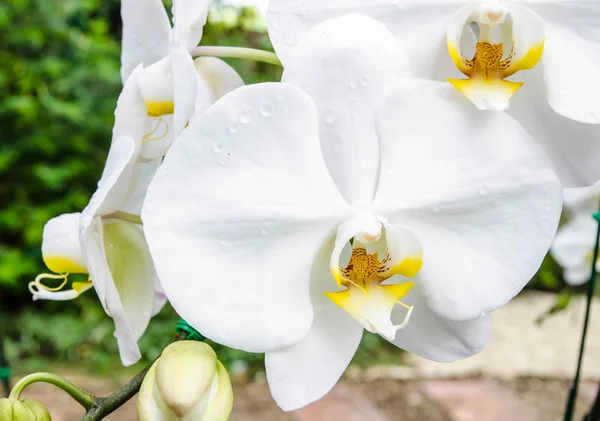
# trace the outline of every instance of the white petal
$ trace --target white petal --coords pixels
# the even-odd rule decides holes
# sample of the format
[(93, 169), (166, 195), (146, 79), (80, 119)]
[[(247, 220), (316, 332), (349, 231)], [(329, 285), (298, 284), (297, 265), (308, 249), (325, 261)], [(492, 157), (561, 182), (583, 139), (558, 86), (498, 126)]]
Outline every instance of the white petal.
[(154, 303), (152, 311), (152, 317), (153, 317), (159, 314), (168, 301), (158, 277), (156, 277), (155, 282), (154, 299)]
[(211, 104), (215, 102), (226, 94), (244, 85), (242, 78), (232, 67), (222, 60), (214, 57), (200, 57), (194, 60), (194, 65), (198, 74), (199, 74), (211, 91)]
[(149, 120), (139, 88), (138, 82), (143, 70), (139, 66), (127, 81), (118, 101), (115, 113), (115, 124), (113, 130), (113, 139), (102, 176), (98, 184), (98, 188), (82, 213), (81, 224), (84, 230), (89, 226), (93, 217), (112, 213), (120, 209), (127, 201), (130, 193), (136, 187), (132, 184), (135, 180), (135, 164), (141, 149), (142, 141), (148, 127)]
[(596, 183), (595, 185), (587, 187), (573, 188), (568, 188), (563, 190), (563, 198), (565, 207), (573, 214), (582, 214), (589, 216), (598, 211), (600, 200), (600, 183)]
[(465, 0), (332, 0), (305, 0), (300, 2), (293, 0), (270, 0), (267, 15), (267, 21), (271, 40), (279, 57), (285, 66), (289, 65), (294, 50), (301, 39), (310, 29), (323, 21), (354, 13), (367, 15), (382, 23), (397, 37), (410, 60), (412, 74), (422, 77), (431, 77), (435, 75), (443, 80), (453, 74), (447, 74), (455, 68), (448, 54), (446, 43), (446, 29), (452, 15), (465, 4)]
[(591, 267), (585, 267), (581, 266), (579, 267), (565, 270), (564, 274), (564, 278), (566, 283), (571, 286), (577, 286), (582, 285), (586, 283), (590, 280), (591, 272)]
[(537, 141), (543, 146), (554, 165), (556, 171), (564, 187), (578, 187), (592, 185), (600, 179), (600, 167), (598, 163), (600, 159), (600, 125), (588, 124), (583, 124), (554, 113), (543, 96), (543, 68), (538, 66), (532, 70), (526, 73), (525, 84), (521, 92), (513, 97), (509, 114), (528, 130)]
[(178, 313), (204, 335), (219, 343), (249, 351), (263, 352), (295, 344), (306, 334), (312, 323), (312, 308), (309, 297), (309, 275), (313, 260), (323, 241), (348, 214), (350, 209), (334, 186), (320, 154), (316, 110), (310, 98), (298, 88), (283, 84), (261, 84), (241, 88), (225, 96), (205, 113), (196, 116), (171, 149), (150, 188), (142, 216), (147, 237), (161, 281), (169, 300)]
[(537, 271), (552, 241), (561, 212), (562, 197), (560, 184), (545, 157), (524, 129), (504, 113), (483, 113), (478, 111), (448, 85), (423, 81), (410, 81), (392, 92), (380, 115), (379, 126), (383, 160), (379, 187), (374, 205), (375, 211), (393, 223), (411, 228), (423, 245), (423, 267), (420, 272), (427, 301), (431, 308), (446, 318), (460, 320), (472, 319), (503, 305), (519, 292)]
[(544, 19), (547, 38), (543, 57), (544, 77), (548, 99), (554, 111), (566, 117), (585, 123), (600, 124), (600, 102), (596, 99), (600, 97), (600, 80), (597, 76), (600, 72), (600, 4), (595, 0), (563, 1), (552, 1), (546, 0), (534, 1), (528, 0), (522, 3), (529, 6)]
[[(140, 338), (144, 332), (150, 320), (153, 304), (156, 279), (156, 274), (152, 260), (141, 226), (118, 220), (109, 220), (104, 223), (104, 249), (106, 257), (106, 262), (109, 268), (112, 279), (120, 297), (120, 301), (126, 314), (128, 326), (135, 338)], [(100, 283), (100, 279), (94, 278), (92, 273), (92, 278), (95, 283)], [(109, 311), (111, 310), (109, 302)], [(106, 282), (110, 282), (109, 278)]]
[(589, 280), (598, 223), (594, 220), (591, 215), (579, 215), (572, 219), (560, 228), (551, 249), (551, 254), (556, 261), (565, 271), (565, 279), (572, 284), (580, 284)]
[(155, 175), (162, 162), (162, 159), (156, 159), (149, 162), (139, 162), (135, 164), (132, 182), (133, 189), (129, 191), (127, 201), (121, 206), (120, 211), (136, 215), (140, 215), (148, 187)]
[(321, 146), (328, 168), (337, 186), (350, 204), (366, 206), (372, 202), (377, 183), (379, 168), (379, 148), (375, 124), (375, 111), (385, 92), (400, 78), (408, 74), (404, 54), (393, 35), (381, 24), (365, 16), (350, 15), (320, 24), (307, 33), (295, 51), (283, 74), (282, 81), (296, 85), (304, 89), (315, 101), (319, 114)]
[(100, 300), (107, 313), (115, 322), (115, 335), (117, 339), (122, 363), (127, 366), (136, 363), (141, 357), (137, 343), (147, 325), (153, 305), (154, 275), (151, 258), (139, 229), (131, 224), (121, 221), (110, 224), (107, 230), (100, 218), (95, 218), (83, 238), (87, 263), (90, 270), (90, 276)]
[(198, 45), (203, 35), (203, 28), (206, 23), (208, 12), (212, 4), (212, 0), (173, 0), (174, 29), (175, 37), (174, 43), (175, 48), (182, 48), (190, 50)]
[(92, 218), (98, 215), (107, 215), (117, 211), (125, 204), (129, 197), (135, 172), (135, 162), (138, 150), (134, 140), (128, 137), (121, 137), (113, 140), (102, 176), (98, 184), (98, 188), (92, 197), (88, 205), (82, 213), (80, 220), (81, 227), (85, 229), (90, 225)]
[(265, 357), (265, 363), (270, 390), (278, 406), (285, 411), (290, 411), (298, 409), (320, 399), (332, 389), (348, 366), (354, 355), (359, 345), (363, 330), (362, 326), (358, 323), (343, 310), (330, 301), (327, 306), (315, 311), (314, 322), (308, 334), (297, 344), (283, 350), (267, 353)]
[(298, 343), (288, 348), (265, 354), (265, 361), (267, 378), (271, 392), (278, 406), (285, 411), (291, 411), (305, 406), (320, 399), (332, 389), (348, 366), (358, 347), (364, 330), (354, 319), (324, 296), (323, 293), (328, 290), (332, 291), (336, 288), (329, 272), (328, 259), (333, 247), (330, 243), (322, 249), (312, 271), (311, 282), (311, 293), (313, 305), (315, 309), (314, 322), (308, 334)]
[(44, 228), (42, 246), (42, 255), (47, 268), (56, 273), (88, 273), (78, 237), (80, 213), (75, 213), (71, 214), (64, 214), (48, 221)]
[[(431, 360), (442, 362), (450, 362), (471, 356), (481, 351), (490, 340), (492, 331), (492, 316), (489, 315), (472, 320), (459, 322), (446, 319), (432, 311), (428, 306), (418, 278), (415, 286), (401, 301), (414, 307), (410, 320), (404, 328), (398, 331), (392, 343), (405, 350)], [(401, 324), (405, 316), (405, 310), (398, 306), (392, 316), (393, 323)]]
[(121, 14), (123, 25), (121, 64), (121, 76), (124, 84), (132, 71), (140, 64), (148, 66), (167, 56), (169, 51), (171, 26), (162, 1), (158, 0), (122, 0), (121, 5)]
[(173, 125), (173, 135), (176, 139), (188, 123), (194, 112), (194, 108), (198, 91), (197, 75), (192, 57), (185, 50), (179, 49), (172, 53), (172, 64), (174, 97), (175, 105)]

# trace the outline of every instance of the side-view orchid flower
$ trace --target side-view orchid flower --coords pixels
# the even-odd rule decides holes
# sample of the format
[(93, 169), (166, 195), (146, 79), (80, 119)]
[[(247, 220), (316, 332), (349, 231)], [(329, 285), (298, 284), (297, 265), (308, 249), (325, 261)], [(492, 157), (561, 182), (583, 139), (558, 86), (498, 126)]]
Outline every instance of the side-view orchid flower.
[(122, 0), (121, 7), (123, 30), (121, 75), (124, 84), (134, 69), (143, 63), (144, 69), (140, 76), (140, 89), (147, 108), (147, 113), (154, 123), (150, 130), (145, 135), (142, 157), (149, 159), (161, 157), (186, 125), (194, 112), (202, 112), (227, 92), (243, 85), (243, 81), (234, 69), (223, 61), (213, 57), (203, 57), (193, 60), (190, 51), (200, 43), (212, 0), (174, 0), (173, 5), (174, 24), (172, 28), (162, 0)]
[(480, 110), (507, 110), (516, 119), (543, 145), (552, 160), (565, 187), (589, 186), (600, 178), (600, 94), (600, 5), (596, 0), (305, 0), (271, 0), (267, 17), (270, 37), (284, 66), (289, 66), (297, 44), (311, 28), (325, 20), (351, 13), (366, 14), (382, 22), (398, 39), (406, 51), (413, 76), (450, 82)]
[[(45, 227), (42, 247), (43, 257), (48, 268), (57, 275), (41, 274), (29, 285), (35, 299), (64, 300), (74, 299), (84, 291), (94, 287), (107, 314), (113, 318), (122, 361), (126, 366), (136, 362), (142, 357), (136, 343), (145, 330), (152, 315), (156, 314), (165, 302), (141, 225), (140, 215), (147, 188), (160, 164), (160, 159), (148, 163), (139, 161), (144, 136), (151, 124), (147, 117), (138, 82), (143, 69), (139, 66), (128, 79), (117, 104), (113, 140), (104, 171), (97, 190), (86, 209), (81, 213), (63, 215), (49, 221)], [(71, 289), (63, 289), (67, 284), (67, 278), (70, 273), (89, 274), (89, 282), (74, 282)], [(42, 281), (48, 278), (63, 279), (63, 283), (57, 288), (50, 288)]]
[[(570, 285), (580, 285), (585, 283), (589, 280), (593, 258), (598, 222), (591, 216), (598, 211), (600, 192), (600, 183), (590, 187), (581, 188), (565, 189), (563, 196), (568, 218), (567, 222), (559, 228), (557, 235), (551, 249), (551, 253), (554, 258), (564, 269), (564, 279)], [(600, 262), (595, 262), (596, 270), (600, 270)]]
[(170, 151), (150, 186), (142, 214), (147, 240), (166, 294), (177, 312), (206, 337), (225, 345), (253, 352), (266, 352), (266, 371), (272, 394), (281, 408), (292, 411), (324, 396), (340, 378), (359, 345), (363, 329), (377, 333), (399, 347), (433, 360), (452, 361), (479, 352), (491, 337), (491, 313), (518, 293), (537, 270), (553, 239), (562, 207), (561, 186), (549, 163), (527, 132), (506, 113), (479, 113), (470, 103), (455, 101), (459, 94), (450, 86), (438, 82), (410, 80), (404, 53), (395, 37), (383, 25), (366, 16), (351, 15), (318, 24), (306, 34), (289, 57), (282, 83), (257, 84), (230, 92), (202, 115), (196, 115)]

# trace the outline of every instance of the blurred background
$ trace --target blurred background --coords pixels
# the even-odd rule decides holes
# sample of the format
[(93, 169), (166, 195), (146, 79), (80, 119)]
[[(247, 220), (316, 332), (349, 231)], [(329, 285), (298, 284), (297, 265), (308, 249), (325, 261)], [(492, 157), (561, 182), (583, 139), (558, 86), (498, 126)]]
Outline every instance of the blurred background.
[[(119, 0), (3, 0), (0, 9), (0, 334), (4, 341), (4, 354), (17, 376), (34, 371), (53, 371), (71, 376), (97, 393), (108, 393), (159, 355), (173, 337), (177, 315), (168, 305), (152, 322), (140, 344), (145, 359), (133, 368), (121, 368), (111, 319), (106, 316), (92, 290), (71, 302), (32, 302), (27, 285), (38, 273), (46, 272), (40, 251), (43, 225), (56, 215), (80, 211), (86, 206), (100, 176), (110, 144), (114, 109), (121, 86), (119, 71), (121, 25)], [(262, 356), (215, 346), (222, 361), (226, 364), (237, 384), (234, 420), (342, 419), (464, 421), (489, 419), (481, 416), (486, 407), (516, 408), (512, 419), (501, 415), (490, 420), (559, 420), (564, 407), (569, 376), (574, 372), (582, 320), (584, 287), (567, 287), (555, 262), (549, 256), (522, 296), (497, 314), (494, 339), (482, 355), (451, 365), (434, 364), (405, 354), (373, 335), (366, 334), (354, 362), (326, 408), (340, 408), (354, 415), (319, 418), (318, 409), (285, 416), (272, 403), (265, 382)], [(209, 18), (202, 44), (246, 46), (271, 50), (263, 15), (267, 2), (248, 0), (229, 5), (218, 2)], [(229, 60), (248, 83), (278, 80), (282, 71), (274, 66), (247, 61)], [(588, 381), (600, 375), (600, 338), (595, 339), (600, 323), (592, 323), (584, 376)], [(64, 406), (60, 397), (53, 397), (56, 407), (55, 421), (77, 419), (77, 407)], [(595, 394), (595, 385), (586, 382), (578, 410), (586, 410)], [(132, 405), (109, 418), (115, 420), (132, 419)], [(45, 396), (52, 391), (40, 387), (33, 392)], [(480, 402), (483, 407), (472, 409), (472, 402)], [(487, 391), (493, 402), (485, 403)]]

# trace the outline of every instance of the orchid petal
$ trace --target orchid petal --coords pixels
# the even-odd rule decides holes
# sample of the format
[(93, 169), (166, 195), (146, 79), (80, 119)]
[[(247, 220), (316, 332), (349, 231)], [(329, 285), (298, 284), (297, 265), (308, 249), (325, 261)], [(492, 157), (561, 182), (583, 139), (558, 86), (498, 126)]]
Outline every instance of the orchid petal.
[(176, 105), (174, 110), (173, 129), (172, 135), (177, 138), (181, 132), (188, 123), (194, 112), (194, 108), (198, 92), (198, 84), (196, 71), (192, 57), (184, 49), (178, 49), (171, 54), (172, 64), (173, 80), (174, 100)]
[[(392, 223), (410, 227), (423, 245), (423, 265), (420, 276), (428, 305), (441, 316), (454, 320), (469, 320), (494, 310), (503, 305), (518, 293), (537, 271), (552, 241), (562, 209), (561, 186), (544, 154), (521, 126), (504, 113), (480, 113), (448, 85), (434, 82), (412, 81), (393, 90), (381, 111), (378, 125), (382, 146), (382, 169), (374, 210)], [(424, 124), (433, 117), (436, 124)]]
[(593, 219), (591, 215), (578, 215), (572, 219), (560, 228), (550, 251), (555, 260), (565, 271), (564, 276), (567, 283), (571, 285), (580, 285), (588, 281), (590, 277), (591, 268), (598, 223)]
[(526, 0), (521, 3), (530, 6), (544, 21), (547, 39), (544, 54), (542, 58), (545, 87), (550, 105), (554, 111), (568, 118), (585, 123), (600, 124), (600, 103), (597, 99), (600, 95), (600, 39), (600, 4), (595, 0), (560, 1), (544, 0)]
[(42, 254), (44, 262), (49, 269), (56, 273), (80, 273), (84, 274), (88, 273), (78, 237), (80, 213), (74, 213), (70, 214), (63, 214), (48, 221), (44, 227), (42, 245)]
[(358, 347), (364, 330), (354, 319), (324, 296), (323, 292), (336, 288), (329, 272), (329, 256), (332, 252), (333, 246), (330, 242), (321, 251), (313, 267), (311, 277), (311, 294), (313, 306), (315, 310), (314, 322), (308, 334), (298, 343), (288, 348), (265, 354), (265, 366), (270, 390), (278, 406), (285, 411), (292, 411), (305, 406), (321, 398), (332, 389), (348, 366)]
[[(402, 329), (397, 332), (393, 344), (409, 352), (431, 360), (442, 362), (450, 362), (468, 357), (480, 352), (491, 338), (492, 328), (492, 316), (488, 315), (471, 320), (458, 322), (446, 319), (433, 311), (428, 306), (419, 279), (417, 278), (413, 289), (403, 298), (403, 302), (414, 308), (409, 323)], [(405, 317), (405, 311), (398, 307), (392, 316), (393, 323), (401, 323)]]
[(281, 61), (287, 67), (298, 43), (311, 28), (326, 20), (356, 13), (366, 15), (384, 24), (400, 42), (410, 60), (411, 74), (421, 77), (431, 77), (435, 74), (445, 80), (455, 70), (447, 51), (445, 34), (449, 19), (459, 8), (465, 4), (464, 0), (306, 0), (300, 2), (293, 0), (270, 0), (267, 17), (270, 38)]
[(556, 172), (564, 187), (574, 187), (589, 186), (600, 180), (600, 125), (579, 123), (568, 118), (555, 114), (543, 96), (543, 70), (540, 66), (526, 73), (525, 82), (526, 87), (533, 93), (537, 91), (538, 95), (516, 95), (511, 102), (511, 109), (507, 112), (524, 127), (543, 147), (553, 163)]
[(200, 57), (194, 60), (194, 65), (197, 72), (209, 88), (211, 93), (210, 104), (211, 105), (226, 94), (244, 85), (243, 81), (239, 74), (228, 64), (223, 60), (213, 57)]
[(121, 63), (121, 76), (124, 84), (135, 68), (142, 64), (147, 67), (167, 56), (169, 51), (171, 26), (162, 1), (158, 0), (122, 0), (121, 5), (121, 14), (123, 25)]
[(119, 351), (122, 363), (126, 366), (132, 365), (141, 359), (141, 354), (137, 345), (137, 339), (128, 324), (127, 316), (120, 301), (119, 293), (116, 288), (109, 268), (106, 261), (106, 257), (104, 247), (104, 233), (103, 224), (101, 218), (95, 218), (86, 231), (86, 235), (82, 238), (87, 263), (96, 292), (103, 307), (106, 312), (113, 320), (115, 324), (115, 335), (118, 341)]
[(203, 35), (203, 28), (207, 20), (209, 10), (212, 4), (212, 0), (173, 0), (174, 29), (175, 37), (173, 49), (183, 48), (189, 51), (198, 45)]
[(283, 84), (261, 84), (241, 88), (226, 95), (205, 113), (196, 116), (171, 149), (149, 189), (142, 216), (148, 241), (164, 289), (172, 305), (185, 320), (210, 339), (228, 346), (254, 352), (270, 351), (296, 343), (307, 333), (312, 323), (312, 308), (309, 295), (309, 275), (313, 260), (324, 240), (351, 211), (329, 177), (320, 152), (317, 114), (311, 99), (298, 88)]
[(283, 74), (282, 81), (296, 85), (304, 89), (315, 101), (319, 114), (321, 148), (329, 170), (339, 189), (351, 205), (364, 206), (371, 204), (376, 189), (379, 170), (379, 150), (374, 111), (387, 90), (402, 77), (408, 75), (404, 54), (397, 41), (383, 25), (365, 16), (351, 15), (319, 24), (309, 31), (298, 45)]

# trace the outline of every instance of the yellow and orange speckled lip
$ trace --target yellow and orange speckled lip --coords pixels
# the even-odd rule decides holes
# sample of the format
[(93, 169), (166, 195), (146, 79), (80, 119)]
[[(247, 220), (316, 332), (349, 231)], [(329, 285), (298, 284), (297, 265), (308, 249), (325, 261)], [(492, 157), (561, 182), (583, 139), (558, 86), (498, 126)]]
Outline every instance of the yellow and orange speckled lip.
[[(448, 52), (457, 69), (469, 79), (447, 79), (451, 84), (475, 104), (479, 109), (501, 111), (507, 109), (512, 96), (523, 86), (523, 82), (509, 81), (505, 79), (520, 71), (533, 69), (538, 63), (543, 55), (545, 40), (542, 28), (530, 34), (527, 40), (513, 38), (509, 53), (506, 45), (502, 43), (494, 43), (491, 36), (493, 28), (502, 27), (504, 33), (512, 31), (513, 36), (519, 33), (514, 31), (504, 19), (511, 13), (518, 13), (520, 26), (527, 25), (533, 18), (535, 25), (541, 19), (530, 10), (525, 8), (518, 9), (512, 5), (506, 5), (506, 11), (490, 10), (485, 9), (486, 5), (473, 5), (468, 9), (462, 9), (455, 17), (454, 25), (460, 25), (460, 28), (456, 27), (449, 28), (447, 39)], [(458, 47), (463, 28), (469, 23), (477, 23), (479, 27), (479, 38), (475, 46), (476, 51), (472, 59), (465, 58)], [(491, 23), (482, 23), (481, 19), (485, 16)], [(465, 11), (471, 15), (465, 22)]]
[[(378, 333), (390, 340), (394, 339), (396, 331), (402, 328), (408, 323), (413, 307), (405, 304), (400, 301), (414, 286), (414, 282), (407, 282), (391, 285), (380, 285), (385, 281), (395, 275), (410, 277), (416, 276), (422, 265), (422, 255), (407, 257), (394, 264), (389, 253), (380, 261), (377, 252), (369, 254), (364, 246), (356, 241), (348, 265), (344, 268), (336, 267), (332, 268), (332, 274), (338, 284), (347, 288), (341, 291), (324, 293), (327, 297), (348, 313), (366, 329), (374, 333)], [(394, 326), (391, 321), (391, 312), (396, 304), (403, 305), (408, 311), (403, 324)]]

